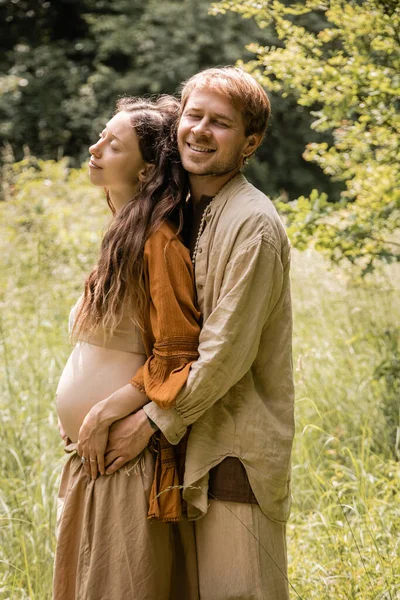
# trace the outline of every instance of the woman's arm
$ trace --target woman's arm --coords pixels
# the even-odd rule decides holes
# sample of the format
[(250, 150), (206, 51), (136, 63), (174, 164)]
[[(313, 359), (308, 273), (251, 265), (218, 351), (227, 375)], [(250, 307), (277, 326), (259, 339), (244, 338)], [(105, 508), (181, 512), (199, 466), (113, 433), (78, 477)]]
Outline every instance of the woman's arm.
[(143, 391), (129, 383), (128, 383), (94, 406), (90, 412), (95, 416), (99, 425), (109, 428), (114, 422), (136, 411), (145, 405), (149, 400)]

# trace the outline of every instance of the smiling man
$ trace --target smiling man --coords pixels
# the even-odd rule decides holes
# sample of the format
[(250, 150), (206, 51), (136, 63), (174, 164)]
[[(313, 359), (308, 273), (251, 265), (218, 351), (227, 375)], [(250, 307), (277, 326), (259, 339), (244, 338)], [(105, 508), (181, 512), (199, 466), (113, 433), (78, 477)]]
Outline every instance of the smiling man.
[[(235, 67), (208, 69), (192, 77), (183, 87), (181, 114), (178, 129), (178, 143), (182, 162), (189, 175), (192, 213), (190, 246), (195, 273), (198, 304), (203, 316), (198, 359), (192, 366), (187, 383), (178, 395), (174, 406), (164, 411), (151, 401), (143, 407), (152, 427), (160, 429), (171, 444), (177, 445), (190, 427), (186, 451), (183, 495), (187, 505), (187, 518), (171, 528), (170, 539), (174, 554), (171, 577), (164, 585), (169, 587), (171, 600), (288, 600), (287, 560), (285, 526), (290, 510), (290, 459), (294, 432), (292, 356), (291, 352), (292, 322), (289, 275), (290, 246), (282, 224), (270, 200), (247, 181), (241, 172), (246, 161), (256, 150), (264, 136), (270, 113), (270, 103), (264, 90), (250, 75)], [(112, 474), (146, 447), (153, 430), (139, 419), (140, 411), (117, 422), (109, 437), (108, 452), (119, 457), (106, 470)]]
[(200, 599), (205, 600), (249, 599), (287, 600), (288, 594), (285, 524), (290, 510), (290, 460), (294, 430), (291, 344), (292, 326), (289, 274), (290, 248), (283, 226), (270, 200), (248, 182), (240, 170), (262, 141), (268, 122), (270, 106), (266, 93), (251, 76), (237, 67), (206, 70), (190, 79), (183, 87), (181, 115), (178, 130), (178, 144), (183, 164), (189, 175), (192, 207), (191, 244), (199, 307), (203, 315), (198, 361), (193, 364), (187, 383), (172, 409), (163, 411), (151, 402), (143, 408), (172, 444), (177, 444), (191, 425), (187, 448), (183, 497), (187, 502), (188, 517), (192, 523)]
[(254, 152), (261, 140), (261, 134), (254, 134), (247, 136), (240, 109), (235, 107), (229, 98), (211, 90), (195, 88), (186, 101), (180, 121), (178, 133), (180, 155), (185, 168), (190, 175), (192, 197), (196, 197), (196, 187), (203, 194), (215, 191), (241, 169), (244, 159)]

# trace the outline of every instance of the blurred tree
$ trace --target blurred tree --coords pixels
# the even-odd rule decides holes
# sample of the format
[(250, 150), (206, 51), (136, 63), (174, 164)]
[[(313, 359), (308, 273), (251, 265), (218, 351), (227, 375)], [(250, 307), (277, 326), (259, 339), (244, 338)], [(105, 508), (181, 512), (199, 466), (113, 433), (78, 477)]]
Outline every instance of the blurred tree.
[(10, 143), (17, 158), (21, 158), (24, 144), (28, 146), (35, 155), (54, 159), (66, 149), (72, 155), (79, 151), (81, 141), (72, 138), (64, 105), (65, 101), (72, 96), (89, 75), (94, 54), (94, 42), (79, 42), (88, 35), (88, 27), (82, 16), (82, 2), (71, 0), (11, 0), (0, 0), (0, 22), (5, 23), (0, 40), (0, 138)]
[[(33, 154), (42, 158), (58, 158), (63, 155), (73, 156), (75, 165), (87, 158), (87, 148), (113, 110), (115, 99), (122, 94), (143, 95), (163, 93), (177, 93), (181, 82), (196, 72), (210, 66), (232, 64), (239, 59), (250, 60), (253, 55), (243, 47), (250, 39), (258, 43), (280, 43), (273, 28), (261, 30), (252, 19), (245, 20), (234, 14), (212, 16), (208, 14), (209, 0), (172, 0), (163, 3), (153, 0), (14, 0), (0, 0), (0, 21), (6, 24), (0, 45), (0, 138), (10, 143), (17, 159), (22, 158), (24, 145), (28, 146)], [(289, 198), (308, 193), (315, 187), (334, 195), (336, 188), (316, 165), (306, 162), (302, 156), (306, 141), (329, 141), (329, 137), (310, 130), (311, 117), (307, 108), (299, 106), (291, 96), (283, 100), (280, 95), (272, 92), (273, 119), (265, 142), (247, 168), (249, 178), (269, 194), (275, 196), (280, 193)], [(310, 27), (317, 30), (321, 28), (321, 19), (313, 17)]]
[[(229, 0), (215, 5), (215, 12), (230, 10), (255, 18), (261, 28), (273, 25), (283, 47), (253, 45), (249, 47), (257, 57), (246, 66), (250, 71), (257, 73), (260, 81), (268, 89), (296, 99), (298, 104), (311, 110), (314, 117), (313, 127), (316, 131), (333, 133), (332, 143), (308, 143), (304, 158), (317, 163), (330, 178), (346, 183), (339, 202), (329, 203), (326, 194), (314, 191), (308, 196), (280, 206), (288, 216), (291, 237), (296, 245), (303, 248), (311, 242), (336, 262), (347, 260), (360, 266), (364, 274), (370, 271), (379, 260), (391, 262), (400, 260), (400, 245), (398, 235), (400, 224), (399, 149), (400, 37), (400, 4), (395, 0), (327, 0), (324, 4), (317, 0), (301, 2), (262, 1), (256, 4), (250, 0)], [(309, 15), (322, 15), (326, 25), (317, 33), (304, 26)]]

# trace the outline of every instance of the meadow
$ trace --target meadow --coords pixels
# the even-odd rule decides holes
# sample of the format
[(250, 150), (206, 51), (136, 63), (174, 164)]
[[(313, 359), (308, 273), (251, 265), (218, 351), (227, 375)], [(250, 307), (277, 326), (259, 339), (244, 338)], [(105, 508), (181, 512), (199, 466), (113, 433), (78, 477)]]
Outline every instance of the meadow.
[[(389, 266), (361, 281), (354, 272), (330, 267), (316, 251), (293, 252), (292, 282), (295, 314), (294, 363), (296, 378), (296, 436), (293, 455), (293, 506), (288, 528), (289, 575), (292, 600), (393, 600), (400, 599), (399, 403), (400, 391), (399, 333), (400, 329), (399, 268)], [(2, 448), (0, 455), (0, 600), (51, 600), (52, 565), (55, 543), (55, 514), (57, 485), (65, 457), (57, 428), (54, 397), (58, 379), (71, 348), (67, 332), (68, 313), (80, 293), (84, 277), (96, 259), (100, 238), (109, 218), (102, 194), (88, 184), (85, 170), (69, 170), (67, 163), (28, 160), (7, 166), (3, 187), (5, 202), (0, 202), (0, 436)]]

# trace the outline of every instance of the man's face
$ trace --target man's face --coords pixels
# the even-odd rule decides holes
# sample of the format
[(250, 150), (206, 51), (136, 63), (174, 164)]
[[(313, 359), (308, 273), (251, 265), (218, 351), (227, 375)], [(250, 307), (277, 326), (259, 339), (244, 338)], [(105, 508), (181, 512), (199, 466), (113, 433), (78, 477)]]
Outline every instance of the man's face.
[(241, 111), (234, 106), (228, 97), (206, 89), (195, 89), (188, 98), (180, 119), (178, 130), (178, 146), (184, 168), (189, 174), (203, 176), (221, 176), (239, 170), (243, 163), (244, 157), (252, 153), (257, 145), (258, 135), (246, 136)]

